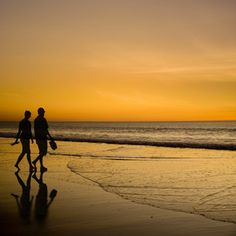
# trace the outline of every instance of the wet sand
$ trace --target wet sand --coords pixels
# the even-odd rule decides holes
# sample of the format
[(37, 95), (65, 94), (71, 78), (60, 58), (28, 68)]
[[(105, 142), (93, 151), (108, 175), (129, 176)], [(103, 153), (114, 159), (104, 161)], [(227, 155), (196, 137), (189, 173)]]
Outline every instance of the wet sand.
[[(31, 208), (27, 216), (19, 212), (15, 197), (10, 194), (22, 196), (22, 189), (15, 174), (14, 164), (19, 152), (20, 146), (11, 147), (8, 143), (12, 140), (8, 139), (0, 139), (0, 213), (1, 231), (6, 235), (70, 235), (74, 234), (83, 235), (169, 235), (178, 236), (192, 235), (211, 236), (232, 236), (236, 234), (236, 224), (207, 219), (203, 216), (170, 210), (165, 210), (146, 205), (135, 203), (129, 200), (124, 199), (116, 194), (105, 191), (96, 183), (84, 178), (79, 175), (72, 172), (67, 166), (69, 162), (78, 160), (74, 157), (48, 155), (45, 159), (45, 164), (48, 168), (47, 172), (43, 174), (43, 183), (47, 185), (47, 190), (46, 203), (49, 203), (50, 199), (49, 194), (54, 189), (58, 192), (51, 204), (46, 211), (43, 211), (41, 219), (37, 216), (35, 201), (39, 190), (39, 185), (33, 177), (28, 178), (31, 180), (30, 197), (34, 195)], [(22, 168), (18, 174), (25, 183), (29, 176), (26, 158), (21, 163)], [(35, 156), (36, 151), (35, 146), (32, 150), (32, 156)], [(40, 172), (35, 175), (40, 179)], [(90, 160), (95, 166), (96, 161)]]

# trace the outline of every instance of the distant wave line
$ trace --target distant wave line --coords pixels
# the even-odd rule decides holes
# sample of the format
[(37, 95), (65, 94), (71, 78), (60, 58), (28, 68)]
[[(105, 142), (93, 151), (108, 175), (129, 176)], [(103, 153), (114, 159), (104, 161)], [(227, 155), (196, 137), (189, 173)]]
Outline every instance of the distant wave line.
[[(56, 141), (78, 142), (97, 143), (115, 144), (124, 145), (132, 145), (153, 146), (162, 147), (183, 148), (190, 148), (203, 149), (224, 150), (235, 151), (236, 149), (236, 144), (228, 144), (208, 143), (196, 143), (190, 142), (192, 143), (182, 142), (175, 142), (157, 141), (153, 141), (133, 140), (126, 140), (102, 139), (96, 138), (98, 139), (89, 138), (69, 137), (58, 137), (54, 136)], [(0, 137), (4, 137), (11, 138), (15, 137), (15, 134), (11, 133), (6, 133), (0, 132)]]

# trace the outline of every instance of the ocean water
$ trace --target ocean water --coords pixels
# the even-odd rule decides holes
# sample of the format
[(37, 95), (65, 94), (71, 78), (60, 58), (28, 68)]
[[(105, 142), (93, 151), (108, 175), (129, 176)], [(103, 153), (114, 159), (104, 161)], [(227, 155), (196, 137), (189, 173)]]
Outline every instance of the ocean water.
[[(199, 148), (230, 150), (236, 150), (236, 121), (228, 121), (224, 122), (219, 122), (49, 122), (50, 130), (52, 134), (56, 139), (60, 140), (88, 142), (110, 143), (113, 144), (131, 144), (153, 146), (180, 147)], [(0, 137), (11, 137), (15, 135), (17, 131), (17, 122), (0, 122)]]

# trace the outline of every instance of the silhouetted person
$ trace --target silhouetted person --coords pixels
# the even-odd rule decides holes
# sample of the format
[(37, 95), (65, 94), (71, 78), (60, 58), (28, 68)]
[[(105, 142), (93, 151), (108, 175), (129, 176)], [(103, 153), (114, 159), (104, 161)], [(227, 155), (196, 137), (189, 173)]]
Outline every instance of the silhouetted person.
[(15, 194), (11, 194), (16, 200), (16, 201), (20, 215), (23, 219), (27, 221), (30, 219), (32, 203), (33, 201), (33, 196), (30, 198), (31, 179), (32, 172), (29, 173), (26, 184), (25, 185), (23, 181), (20, 177), (17, 170), (17, 172), (15, 174), (17, 178), (19, 184), (21, 185), (22, 189), (22, 194), (19, 202), (19, 196)]
[(31, 164), (30, 149), (30, 138), (33, 144), (33, 139), (31, 129), (31, 124), (29, 120), (29, 119), (31, 116), (31, 112), (29, 111), (25, 111), (24, 115), (24, 119), (21, 120), (19, 124), (18, 131), (15, 142), (11, 144), (13, 145), (18, 143), (18, 141), (19, 137), (22, 145), (22, 151), (17, 160), (15, 167), (19, 169), (19, 164), (23, 158), (25, 154), (27, 155), (27, 159), (29, 164), (30, 170), (31, 171), (33, 171), (33, 165)]
[(38, 115), (36, 119), (34, 121), (34, 129), (36, 142), (38, 146), (39, 152), (39, 156), (32, 162), (35, 168), (36, 168), (36, 164), (39, 159), (40, 163), (41, 166), (40, 169), (42, 171), (46, 171), (47, 169), (47, 168), (43, 166), (43, 157), (46, 156), (47, 152), (48, 145), (47, 141), (49, 137), (52, 141), (52, 138), (48, 130), (48, 125), (47, 121), (44, 117), (45, 111), (41, 106), (38, 110)]
[(42, 223), (46, 218), (48, 211), (49, 206), (50, 206), (57, 194), (57, 192), (54, 188), (49, 195), (50, 199), (48, 202), (48, 191), (47, 186), (43, 181), (43, 173), (45, 172), (40, 172), (40, 179), (37, 178), (36, 173), (34, 173), (33, 178), (35, 179), (39, 186), (38, 194), (37, 194), (35, 202), (35, 216), (38, 221), (38, 222)]

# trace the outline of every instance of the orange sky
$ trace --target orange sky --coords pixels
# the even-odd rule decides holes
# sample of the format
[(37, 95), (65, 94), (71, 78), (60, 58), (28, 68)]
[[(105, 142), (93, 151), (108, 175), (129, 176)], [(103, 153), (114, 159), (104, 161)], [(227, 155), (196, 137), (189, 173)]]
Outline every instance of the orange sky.
[(46, 1), (4, 1), (0, 1), (0, 78), (1, 82), (0, 91), (0, 120), (19, 120), (26, 109), (30, 109), (35, 117), (38, 106), (43, 106), (46, 110), (47, 118), (51, 120), (130, 121), (181, 120), (236, 120), (236, 114), (236, 0), (197, 0), (165, 0), (120, 0)]

